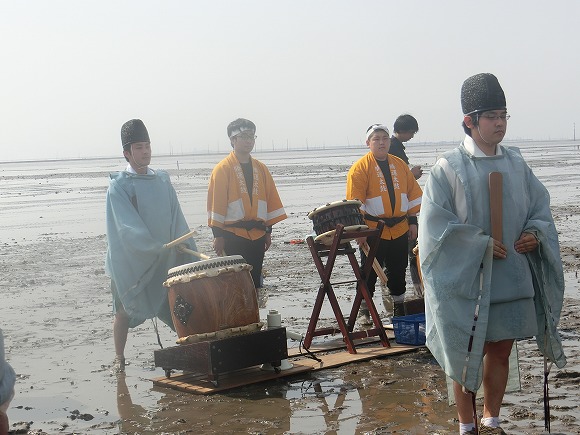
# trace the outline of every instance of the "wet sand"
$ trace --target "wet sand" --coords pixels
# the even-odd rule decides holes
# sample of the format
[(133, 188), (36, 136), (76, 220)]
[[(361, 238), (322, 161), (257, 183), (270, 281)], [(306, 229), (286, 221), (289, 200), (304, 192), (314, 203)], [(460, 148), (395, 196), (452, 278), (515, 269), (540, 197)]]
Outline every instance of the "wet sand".
[[(198, 396), (153, 386), (151, 379), (164, 375), (163, 370), (154, 367), (153, 351), (159, 348), (151, 321), (130, 332), (126, 352), (129, 365), (124, 376), (115, 376), (109, 371), (114, 357), (111, 324), (112, 320), (109, 281), (103, 270), (106, 241), (104, 234), (104, 199), (107, 172), (124, 166), (121, 161), (115, 160), (72, 171), (69, 165), (33, 166), (27, 173), (0, 165), (4, 189), (0, 196), (0, 271), (1, 324), (4, 331), (8, 358), (18, 374), (15, 397), (8, 411), (11, 424), (19, 424), (20, 433), (52, 434), (185, 433), (402, 433), (407, 434), (456, 433), (455, 411), (448, 403), (444, 376), (427, 350), (340, 367), (249, 386), (221, 394)], [(329, 160), (322, 151), (305, 164), (303, 153), (289, 153), (285, 157), (266, 154), (257, 157), (271, 166), (290, 219), (274, 228), (274, 243), (265, 260), (265, 286), (259, 295), (260, 317), (264, 320), (269, 309), (280, 310), (287, 330), (305, 333), (320, 280), (306, 245), (288, 243), (293, 239), (304, 239), (313, 229), (306, 213), (319, 205), (343, 198), (345, 171), (363, 150), (351, 150)], [(550, 147), (533, 145), (523, 154), (551, 192), (554, 213), (561, 240), (567, 287), (561, 329), (569, 364), (562, 370), (551, 370), (552, 433), (580, 433), (580, 413), (577, 390), (580, 379), (580, 296), (578, 292), (580, 257), (578, 228), (580, 199), (577, 169), (580, 160), (573, 143)], [(519, 342), (522, 391), (506, 395), (502, 411), (503, 427), (509, 433), (543, 434), (542, 379), (543, 361), (532, 340)], [(180, 171), (174, 169), (176, 157), (157, 159), (169, 169), (190, 225), (198, 231), (196, 238), (200, 251), (210, 254), (211, 234), (205, 224), (204, 184), (216, 157), (179, 157)], [(433, 147), (417, 147), (410, 152), (411, 160), (427, 167), (434, 162)], [(174, 345), (176, 334), (160, 323), (159, 332), (164, 348)], [(354, 294), (352, 287), (337, 290), (341, 307), (348, 308)], [(350, 266), (340, 260), (334, 270), (337, 277), (350, 275)], [(330, 307), (324, 304), (321, 322), (333, 323)], [(385, 316), (378, 291), (374, 301)], [(298, 347), (297, 342), (289, 341), (289, 346)]]

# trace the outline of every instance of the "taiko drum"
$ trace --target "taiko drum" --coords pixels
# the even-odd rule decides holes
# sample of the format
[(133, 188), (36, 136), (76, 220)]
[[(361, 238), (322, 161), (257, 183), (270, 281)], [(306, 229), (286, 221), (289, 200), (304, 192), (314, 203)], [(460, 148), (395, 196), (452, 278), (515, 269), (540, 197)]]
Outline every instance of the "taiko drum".
[(336, 226), (342, 223), (345, 233), (367, 229), (369, 228), (364, 222), (363, 216), (360, 210), (362, 203), (358, 200), (343, 200), (332, 202), (320, 207), (316, 208), (307, 215), (313, 222), (314, 231), (317, 235), (315, 241), (326, 244), (331, 244), (335, 234)]
[(259, 322), (259, 312), (256, 291), (250, 274), (251, 266), (245, 262), (242, 256), (226, 256), (187, 264), (170, 269), (164, 286), (168, 288), (169, 304), (175, 328), (179, 337), (218, 331), (225, 329), (244, 326)]

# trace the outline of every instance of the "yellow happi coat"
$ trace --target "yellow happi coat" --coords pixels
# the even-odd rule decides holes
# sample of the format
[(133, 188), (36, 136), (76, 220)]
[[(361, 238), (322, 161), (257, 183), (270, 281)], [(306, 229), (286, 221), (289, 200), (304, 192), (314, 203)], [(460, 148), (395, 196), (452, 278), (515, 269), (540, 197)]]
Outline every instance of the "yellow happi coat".
[(208, 221), (209, 227), (218, 227), (244, 238), (252, 240), (256, 240), (265, 235), (265, 230), (258, 228), (248, 229), (226, 226), (241, 221), (262, 221), (266, 226), (270, 226), (287, 218), (273, 179), (265, 164), (255, 159), (251, 158), (253, 173), (252, 200), (250, 198), (241, 166), (233, 150), (228, 156), (217, 164), (212, 172), (209, 184), (207, 201)]
[[(395, 194), (395, 207), (393, 212), (385, 178), (373, 154), (370, 152), (354, 163), (347, 174), (347, 186), (346, 199), (357, 199), (362, 202), (361, 211), (380, 218), (390, 218), (417, 214), (420, 210), (422, 191), (406, 163), (397, 157), (388, 154), (389, 165)], [(405, 219), (390, 228), (385, 226), (381, 235), (382, 239), (390, 240), (400, 237), (408, 231), (409, 227), (408, 221)], [(364, 219), (369, 228), (377, 228), (377, 222)]]

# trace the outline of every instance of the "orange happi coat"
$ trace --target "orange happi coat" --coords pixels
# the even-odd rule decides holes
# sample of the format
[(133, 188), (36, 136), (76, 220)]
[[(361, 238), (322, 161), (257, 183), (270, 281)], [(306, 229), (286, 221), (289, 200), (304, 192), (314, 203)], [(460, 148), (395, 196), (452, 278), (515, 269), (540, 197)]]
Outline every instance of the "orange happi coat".
[[(373, 154), (370, 152), (354, 163), (347, 174), (347, 186), (346, 199), (357, 199), (362, 202), (361, 211), (379, 218), (390, 218), (408, 215), (416, 215), (420, 210), (422, 191), (415, 178), (406, 164), (400, 159), (392, 155), (388, 156), (389, 165), (395, 194), (395, 206), (393, 212), (387, 185), (382, 172)], [(405, 219), (390, 228), (385, 226), (380, 238), (390, 240), (402, 236), (409, 228), (408, 221)], [(376, 228), (377, 222), (365, 220), (366, 224), (371, 228)]]
[(287, 217), (273, 179), (267, 167), (261, 162), (253, 158), (251, 159), (253, 174), (252, 199), (250, 198), (241, 166), (233, 151), (229, 155), (217, 164), (212, 172), (209, 184), (207, 201), (208, 223), (209, 227), (218, 227), (242, 237), (252, 240), (256, 240), (265, 234), (265, 230), (257, 228), (249, 229), (227, 226), (242, 221), (262, 221), (266, 226), (270, 226), (287, 218)]

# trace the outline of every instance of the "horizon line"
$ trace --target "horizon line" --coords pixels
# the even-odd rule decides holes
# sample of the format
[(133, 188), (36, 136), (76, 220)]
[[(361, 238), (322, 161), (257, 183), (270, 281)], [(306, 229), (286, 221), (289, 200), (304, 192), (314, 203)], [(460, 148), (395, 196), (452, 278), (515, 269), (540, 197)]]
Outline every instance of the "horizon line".
[[(269, 153), (288, 152), (309, 151), (347, 149), (354, 149), (366, 146), (362, 144), (349, 144), (341, 146), (339, 145), (328, 146), (324, 145), (320, 146), (316, 146), (277, 148), (262, 150), (255, 149), (251, 152), (258, 153)], [(105, 160), (123, 158), (122, 154), (117, 156), (100, 156), (78, 157), (47, 158), (29, 159), (4, 160), (0, 161), (0, 164), (27, 163), (59, 161)], [(155, 157), (188, 156), (205, 155), (225, 155), (229, 154), (230, 150), (224, 151), (216, 151), (212, 152), (208, 151), (204, 152), (199, 151), (175, 153), (171, 152), (167, 153), (154, 154)], [(526, 143), (549, 142), (577, 142), (577, 139), (546, 139), (542, 140), (534, 139), (507, 139), (501, 143), (525, 142)], [(446, 140), (442, 141), (430, 141), (412, 142), (416, 145), (426, 145), (430, 144), (437, 145), (443, 145), (456, 144), (457, 140)]]

